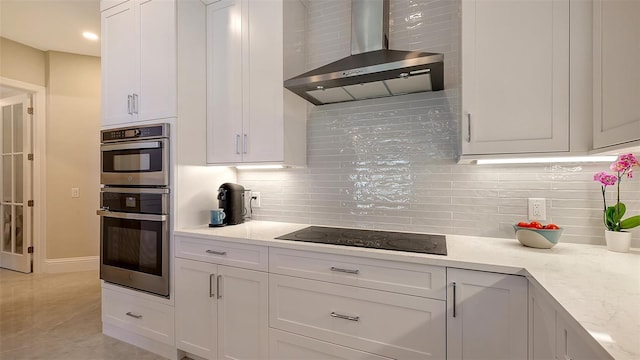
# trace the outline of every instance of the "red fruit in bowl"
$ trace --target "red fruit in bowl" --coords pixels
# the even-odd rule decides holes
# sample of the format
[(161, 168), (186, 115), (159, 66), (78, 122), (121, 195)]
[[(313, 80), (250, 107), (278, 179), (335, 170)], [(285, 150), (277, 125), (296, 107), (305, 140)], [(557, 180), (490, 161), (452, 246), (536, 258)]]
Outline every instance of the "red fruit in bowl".
[(544, 229), (555, 230), (559, 229), (559, 227), (555, 224), (551, 223), (546, 225), (545, 224)]
[(533, 221), (529, 223), (529, 227), (532, 228), (539, 229), (543, 229), (543, 225), (539, 222), (535, 221)]
[(529, 223), (525, 222), (520, 222), (516, 225), (519, 227), (529, 227)]

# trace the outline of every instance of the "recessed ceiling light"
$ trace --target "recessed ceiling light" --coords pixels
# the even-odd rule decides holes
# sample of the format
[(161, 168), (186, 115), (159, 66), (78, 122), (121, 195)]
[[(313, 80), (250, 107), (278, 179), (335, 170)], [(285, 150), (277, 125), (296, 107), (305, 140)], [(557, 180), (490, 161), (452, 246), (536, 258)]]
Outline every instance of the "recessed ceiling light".
[(100, 38), (95, 34), (91, 32), (86, 32), (86, 31), (82, 33), (83, 37), (89, 40), (96, 41)]

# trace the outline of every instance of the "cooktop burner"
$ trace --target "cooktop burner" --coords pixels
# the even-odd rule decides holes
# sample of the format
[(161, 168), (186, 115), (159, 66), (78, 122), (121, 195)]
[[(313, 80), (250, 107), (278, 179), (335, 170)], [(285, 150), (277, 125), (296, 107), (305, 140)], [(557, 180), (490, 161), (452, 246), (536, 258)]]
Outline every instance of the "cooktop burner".
[(277, 239), (290, 240), (360, 247), (402, 251), (442, 255), (447, 255), (446, 242), (446, 237), (442, 235), (424, 234), (368, 230), (312, 226), (287, 234), (275, 238)]

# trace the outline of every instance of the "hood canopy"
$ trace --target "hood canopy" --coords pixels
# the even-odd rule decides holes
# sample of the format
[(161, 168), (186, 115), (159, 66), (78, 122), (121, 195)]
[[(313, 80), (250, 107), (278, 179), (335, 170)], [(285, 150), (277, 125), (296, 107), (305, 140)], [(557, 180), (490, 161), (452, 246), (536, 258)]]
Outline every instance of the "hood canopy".
[(443, 54), (411, 51), (388, 50), (388, 0), (352, 0), (352, 55), (285, 81), (283, 86), (312, 103), (318, 105), (427, 91), (435, 91), (444, 89)]

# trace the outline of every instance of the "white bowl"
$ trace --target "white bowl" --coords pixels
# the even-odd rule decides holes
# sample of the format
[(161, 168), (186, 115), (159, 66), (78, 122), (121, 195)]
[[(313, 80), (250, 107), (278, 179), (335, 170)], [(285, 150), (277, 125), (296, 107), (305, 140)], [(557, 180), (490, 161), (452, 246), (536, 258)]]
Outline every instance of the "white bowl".
[(562, 228), (558, 229), (540, 229), (521, 227), (514, 225), (515, 234), (517, 239), (522, 245), (535, 248), (550, 249), (558, 243), (563, 230)]

